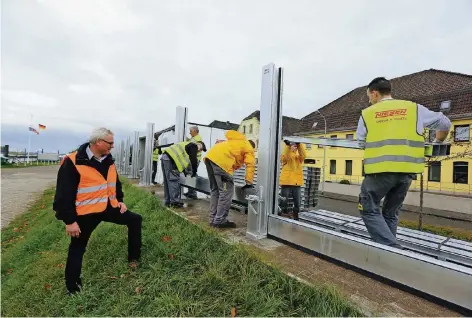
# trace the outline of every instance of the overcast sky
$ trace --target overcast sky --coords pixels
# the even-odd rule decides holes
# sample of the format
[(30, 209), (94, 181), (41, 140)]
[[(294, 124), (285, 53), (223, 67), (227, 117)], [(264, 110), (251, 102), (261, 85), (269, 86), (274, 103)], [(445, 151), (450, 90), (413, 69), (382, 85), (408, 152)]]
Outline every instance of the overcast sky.
[(121, 135), (136, 130), (144, 130), (147, 121), (155, 122), (157, 131), (170, 126), (175, 119), (175, 106), (182, 105), (189, 108), (189, 120), (206, 125), (213, 120), (240, 122), (242, 118), (259, 107), (262, 65), (272, 62), (285, 68), (284, 89), (284, 116), (302, 117), (354, 88), (367, 84), (374, 76), (385, 76), (390, 78), (432, 68), (472, 74), (472, 1), (464, 0), (438, 1), (300, 1), (254, 0), (250, 1), (102, 0), (2, 0), (1, 30), (2, 86), (2, 144), (9, 143), (14, 147), (26, 147), (31, 112), (35, 124), (44, 124), (48, 129), (35, 137), (33, 148), (57, 149), (71, 147), (87, 137), (93, 127), (108, 126)]

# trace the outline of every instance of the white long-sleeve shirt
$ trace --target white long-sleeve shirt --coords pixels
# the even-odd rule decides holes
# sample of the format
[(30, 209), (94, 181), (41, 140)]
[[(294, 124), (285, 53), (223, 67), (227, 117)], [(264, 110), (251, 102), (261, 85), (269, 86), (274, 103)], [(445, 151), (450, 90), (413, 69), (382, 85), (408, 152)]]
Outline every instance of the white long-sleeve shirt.
[[(417, 130), (418, 134), (423, 134), (424, 128), (428, 128), (434, 130), (448, 131), (451, 126), (451, 121), (443, 113), (439, 112), (435, 112), (428, 109), (422, 105), (418, 104), (417, 103), (418, 109)], [(357, 138), (360, 147), (364, 148), (367, 134), (367, 130), (362, 116), (360, 116), (356, 133)], [(385, 98), (381, 100), (393, 99), (391, 98)]]

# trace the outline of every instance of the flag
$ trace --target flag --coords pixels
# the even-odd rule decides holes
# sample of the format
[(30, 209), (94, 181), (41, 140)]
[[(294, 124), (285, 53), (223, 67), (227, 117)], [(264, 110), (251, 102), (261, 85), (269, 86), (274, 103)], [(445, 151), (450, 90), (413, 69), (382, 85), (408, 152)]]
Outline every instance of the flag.
[(33, 127), (29, 127), (29, 131), (33, 132), (39, 135), (39, 132), (35, 129)]
[(46, 126), (41, 124), (37, 125), (39, 126), (39, 130), (45, 130), (46, 128)]

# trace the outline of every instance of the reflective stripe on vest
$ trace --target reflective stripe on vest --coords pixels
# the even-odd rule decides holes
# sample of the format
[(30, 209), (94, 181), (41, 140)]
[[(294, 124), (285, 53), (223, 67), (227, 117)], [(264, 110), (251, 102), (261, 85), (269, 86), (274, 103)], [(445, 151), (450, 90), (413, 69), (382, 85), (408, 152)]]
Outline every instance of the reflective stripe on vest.
[[(188, 141), (196, 143), (198, 142), (202, 142), (203, 141), (200, 135), (198, 133), (197, 135), (193, 137)], [(200, 161), (201, 161), (202, 156), (202, 152), (200, 150), (197, 154), (197, 160)]]
[(385, 100), (367, 108), (362, 111), (362, 117), (367, 129), (367, 134), (364, 155), (364, 169), (366, 174), (389, 172), (412, 173), (422, 173), (424, 169), (424, 137), (417, 132), (417, 105), (412, 102), (400, 100)]
[(92, 213), (98, 213), (106, 211), (108, 200), (113, 207), (118, 207), (118, 202), (116, 198), (116, 190), (117, 172), (114, 164), (110, 165), (107, 176), (107, 180), (104, 179), (103, 175), (94, 168), (87, 165), (76, 165), (76, 158), (77, 152), (68, 155), (80, 175), (80, 181), (78, 186), (75, 205), (76, 207), (77, 215), (84, 215)]
[(165, 149), (165, 151), (174, 161), (176, 165), (179, 172), (183, 172), (186, 168), (190, 166), (190, 159), (188, 155), (185, 150), (185, 146), (190, 143), (188, 142), (182, 142), (175, 144)]

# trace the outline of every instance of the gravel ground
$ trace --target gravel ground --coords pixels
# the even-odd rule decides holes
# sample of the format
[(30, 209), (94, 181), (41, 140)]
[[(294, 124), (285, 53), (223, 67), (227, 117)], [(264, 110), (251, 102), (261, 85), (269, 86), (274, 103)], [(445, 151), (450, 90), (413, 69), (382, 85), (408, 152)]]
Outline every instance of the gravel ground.
[(44, 166), (20, 168), (12, 168), (0, 169), (1, 173), (1, 228), (5, 227), (13, 219), (18, 215), (24, 212), (33, 201), (47, 188), (54, 185), (55, 183), (59, 166)]

